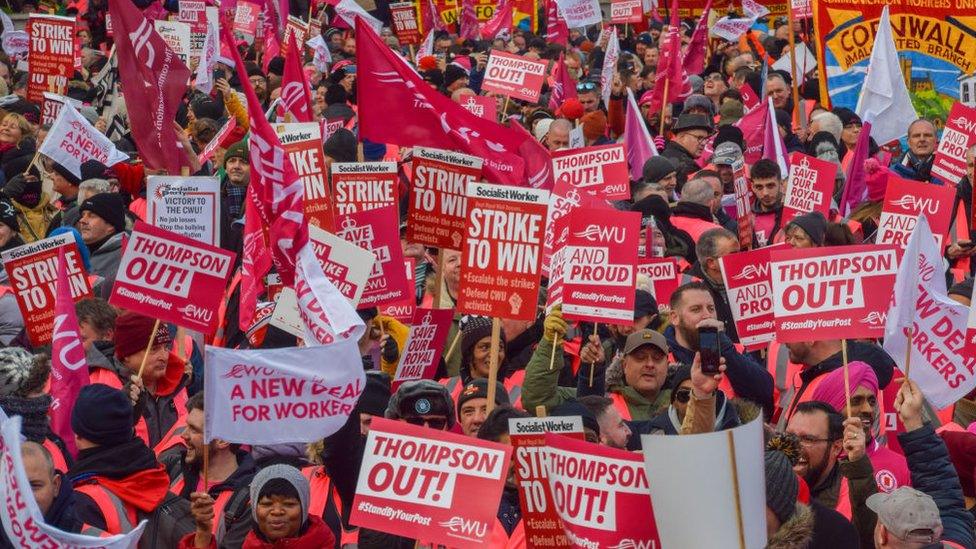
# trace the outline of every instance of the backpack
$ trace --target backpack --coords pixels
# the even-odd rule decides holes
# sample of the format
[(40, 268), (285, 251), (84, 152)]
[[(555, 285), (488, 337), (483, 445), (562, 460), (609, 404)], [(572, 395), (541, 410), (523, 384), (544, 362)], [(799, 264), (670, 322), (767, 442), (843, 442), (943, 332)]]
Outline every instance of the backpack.
[(149, 521), (137, 546), (141, 549), (171, 549), (178, 546), (181, 539), (188, 534), (195, 532), (196, 525), (190, 510), (190, 502), (168, 491), (166, 497), (155, 510), (150, 513), (138, 513), (138, 519)]

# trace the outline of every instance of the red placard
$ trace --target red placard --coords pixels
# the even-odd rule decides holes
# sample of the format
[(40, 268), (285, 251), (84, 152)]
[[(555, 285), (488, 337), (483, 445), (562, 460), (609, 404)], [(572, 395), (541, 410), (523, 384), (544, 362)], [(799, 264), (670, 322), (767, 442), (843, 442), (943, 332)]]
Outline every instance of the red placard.
[(397, 166), (395, 162), (366, 162), (364, 163), (331, 163), (331, 178), (334, 197), (335, 215), (339, 215), (379, 208), (388, 205), (397, 206), (396, 188), (397, 182)]
[(945, 182), (954, 185), (958, 184), (961, 179), (967, 175), (966, 158), (966, 153), (970, 147), (976, 144), (976, 109), (956, 102), (949, 113), (942, 134), (940, 138), (931, 170), (932, 175), (941, 179)]
[(482, 159), (472, 156), (444, 150), (418, 147), (414, 149), (411, 201), (408, 206), (407, 240), (438, 248), (460, 250), (465, 233), (466, 213), (466, 190), (469, 183), (481, 180)]
[(27, 26), (27, 31), (29, 38), (29, 61), (30, 65), (27, 96), (28, 101), (38, 105), (42, 104), (45, 91), (64, 95), (70, 76), (74, 73), (75, 61), (75, 22), (73, 18), (48, 15), (30, 14)]
[(637, 256), (641, 217), (640, 212), (624, 212), (589, 207), (576, 209), (569, 217), (567, 240), (565, 245), (562, 284), (563, 313), (566, 318), (597, 322), (632, 325), (634, 320), (635, 289)]
[(465, 109), (479, 117), (493, 121), (497, 120), (497, 102), (495, 97), (480, 96), (472, 95), (465, 95), (461, 97), (460, 104)]
[(338, 218), (337, 236), (359, 247), (372, 252), (376, 259), (357, 307), (360, 309), (401, 302), (412, 297), (414, 289), (408, 285), (402, 266), (404, 262), (398, 228), (398, 212), (394, 206), (386, 206), (382, 208), (357, 212)]
[(218, 321), (218, 310), (236, 254), (139, 221), (135, 225), (123, 254), (109, 301), (113, 305), (207, 334), (212, 333)]
[(289, 46), (291, 40), (291, 36), (294, 36), (296, 44), (301, 45), (305, 44), (308, 34), (308, 24), (301, 19), (295, 16), (289, 15), (285, 28), (282, 42), (281, 56), (287, 55)]
[(885, 322), (901, 252), (892, 245), (856, 245), (806, 249), (772, 250), (770, 272), (776, 328), (776, 339), (780, 342), (807, 341), (833, 339), (878, 338), (883, 336)]
[(654, 297), (660, 307), (669, 304), (671, 296), (680, 284), (682, 275), (679, 271), (676, 259), (672, 257), (653, 257), (641, 259), (638, 265), (638, 274), (648, 277), (652, 285)]
[(323, 143), (329, 139), (338, 129), (345, 127), (345, 118), (335, 118), (333, 119), (324, 119), (320, 120), (321, 131)]
[(452, 433), (416, 426), (406, 423), (375, 417), (372, 422), (360, 471), (350, 522), (357, 526), (457, 548), (483, 547), (491, 534), (507, 474), (511, 451), (509, 446)]
[(65, 249), (68, 279), (74, 302), (91, 295), (91, 286), (75, 241), (69, 234), (63, 234), (5, 251), (2, 255), (3, 263), (9, 279), (9, 287), (16, 297), (28, 336), (33, 346), (38, 347), (51, 343), (54, 320), (58, 259), (59, 249)]
[(643, 18), (642, 0), (616, 0), (611, 3), (611, 13), (610, 24), (621, 24), (638, 23), (642, 22)]
[(738, 156), (732, 164), (735, 206), (735, 212), (737, 220), (738, 238), (741, 250), (747, 250), (752, 248), (754, 224), (754, 215), (751, 204), (752, 194), (747, 180), (744, 160)]
[(555, 184), (566, 182), (583, 193), (608, 199), (625, 199), (630, 197), (629, 171), (624, 146), (620, 144), (608, 145), (554, 152), (552, 156), (553, 175)]
[(453, 309), (417, 309), (411, 323), (410, 329), (393, 382), (393, 392), (402, 383), (406, 381), (424, 379), (432, 379), (435, 373), (449, 333), (453, 319)]
[(233, 31), (238, 32), (246, 36), (255, 37), (256, 32), (258, 25), (258, 17), (261, 11), (261, 7), (257, 4), (250, 2), (241, 0), (236, 3), (236, 9), (234, 13), (233, 26)]
[(421, 43), (422, 38), (419, 31), (417, 12), (413, 2), (397, 2), (389, 5), (393, 29), (401, 45), (416, 45)]
[(203, 164), (210, 159), (226, 137), (236, 128), (236, 119), (230, 116), (224, 125), (198, 155), (198, 161)]
[(458, 312), (517, 320), (531, 320), (535, 318), (541, 275), (542, 250), (549, 193), (542, 189), (520, 188), (473, 182), (467, 187), (468, 219), (466, 237), (462, 252), (462, 270), (457, 307)]
[(834, 188), (837, 165), (832, 162), (826, 161), (798, 152), (792, 152), (789, 161), (790, 168), (785, 190), (781, 226), (785, 227), (792, 219), (798, 215), (814, 211), (818, 211), (828, 217), (832, 195)]
[[(400, 302), (390, 304), (380, 309), (382, 315), (391, 317), (402, 323), (410, 325), (413, 321), (417, 306), (415, 296), (412, 294)], [(404, 272), (408, 288), (415, 288), (416, 258), (405, 258), (404, 265)]]
[(751, 86), (747, 83), (743, 83), (739, 90), (743, 100), (743, 106), (746, 112), (747, 112), (757, 106), (760, 102), (757, 92), (753, 90)]
[(325, 171), (325, 161), (319, 124), (314, 122), (303, 123), (275, 124), (274, 128), (296, 172), (303, 184), (303, 209), (309, 223), (328, 231), (333, 231), (335, 226), (333, 216), (332, 200)]
[(496, 93), (532, 103), (538, 102), (541, 90), (546, 74), (547, 63), (533, 60), (520, 56), (497, 50), (492, 50), (486, 68), (482, 90)]
[(654, 518), (649, 486), (642, 455), (569, 438), (547, 432), (546, 436), (548, 481), (554, 497), (555, 506), (568, 537), (576, 547), (601, 547), (656, 548), (661, 546)]
[(531, 547), (544, 547), (567, 548), (573, 546), (567, 538), (556, 510), (543, 459), (545, 452), (545, 433), (553, 433), (580, 440), (584, 440), (582, 418), (578, 416), (566, 417), (528, 418), (509, 418), (509, 431), (514, 457), (513, 465), (515, 478), (519, 493), (526, 539), (532, 541)]
[(893, 175), (889, 175), (881, 214), (879, 219), (876, 242), (880, 244), (891, 244), (904, 249), (920, 214), (924, 214), (937, 244), (941, 247), (950, 228), (952, 220), (952, 212), (956, 191), (953, 186), (946, 185), (942, 186), (903, 179)]
[(775, 326), (772, 302), (772, 292), (769, 274), (771, 246), (754, 250), (730, 254), (719, 258), (725, 288), (740, 342), (750, 351), (764, 346), (775, 338)]

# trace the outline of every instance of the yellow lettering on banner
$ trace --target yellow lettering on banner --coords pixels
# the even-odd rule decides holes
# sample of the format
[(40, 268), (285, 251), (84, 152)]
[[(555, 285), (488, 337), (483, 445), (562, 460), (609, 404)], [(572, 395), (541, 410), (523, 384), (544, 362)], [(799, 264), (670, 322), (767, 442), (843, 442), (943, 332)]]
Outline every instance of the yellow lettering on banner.
[[(944, 60), (956, 66), (964, 73), (971, 73), (976, 67), (976, 38), (949, 22), (933, 18), (908, 14), (892, 14), (891, 21), (896, 47), (900, 51), (913, 51)], [(841, 71), (846, 71), (852, 66), (870, 57), (879, 20), (875, 19), (844, 28), (831, 35), (826, 42), (826, 46), (836, 57)], [(914, 7), (939, 8), (950, 9), (950, 0), (905, 0), (905, 3)], [(976, 0), (954, 0), (967, 2), (976, 4)], [(876, 3), (887, 3), (881, 0)]]

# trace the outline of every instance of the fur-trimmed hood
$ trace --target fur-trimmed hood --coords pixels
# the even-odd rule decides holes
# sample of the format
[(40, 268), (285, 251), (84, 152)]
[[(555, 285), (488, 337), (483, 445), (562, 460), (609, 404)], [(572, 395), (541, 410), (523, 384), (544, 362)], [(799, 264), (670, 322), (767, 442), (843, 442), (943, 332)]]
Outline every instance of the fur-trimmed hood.
[(815, 519), (813, 511), (807, 504), (797, 503), (793, 516), (785, 523), (769, 538), (766, 549), (804, 549), (808, 548), (813, 538)]

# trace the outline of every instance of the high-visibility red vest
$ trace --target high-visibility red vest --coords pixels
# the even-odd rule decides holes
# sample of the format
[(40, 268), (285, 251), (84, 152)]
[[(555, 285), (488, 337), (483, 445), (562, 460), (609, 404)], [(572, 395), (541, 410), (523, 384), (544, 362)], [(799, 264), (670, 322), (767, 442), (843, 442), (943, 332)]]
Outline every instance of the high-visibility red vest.
[(105, 531), (111, 535), (128, 533), (138, 524), (136, 508), (127, 505), (117, 496), (106, 488), (94, 482), (75, 486), (74, 490), (90, 497), (98, 508), (105, 522), (106, 527)]
[(45, 438), (42, 444), (43, 447), (47, 450), (51, 457), (56, 470), (62, 473), (66, 473), (69, 468), (67, 464), (67, 460), (61, 448), (51, 439)]
[(703, 233), (711, 229), (720, 228), (720, 226), (714, 223), (700, 219), (681, 216), (671, 216), (670, 221), (675, 227), (688, 233), (696, 244)]
[(852, 508), (850, 498), (850, 492), (848, 480), (846, 477), (841, 477), (837, 503), (834, 509), (850, 521), (852, 518)]
[(332, 532), (339, 541), (341, 547), (358, 544), (358, 528), (346, 530), (342, 522), (342, 502), (329, 477), (322, 466), (305, 466), (301, 471), (310, 484), (309, 503), (309, 514), (317, 516), (329, 525), (328, 515), (332, 515), (338, 522), (339, 526), (338, 531)]
[(186, 415), (180, 415), (176, 422), (153, 449), (157, 457), (166, 451), (172, 448), (185, 445), (182, 435), (187, 428), (186, 421)]
[(613, 405), (618, 411), (623, 419), (628, 421), (632, 420), (632, 416), (625, 398), (621, 393), (613, 392), (608, 392), (607, 397), (612, 401)]
[(510, 535), (506, 532), (504, 527), (496, 517), (490, 534), (488, 547), (491, 549), (524, 549), (526, 545), (525, 529), (523, 520), (519, 520), (515, 527)]
[(210, 342), (211, 345), (221, 347), (225, 346), (227, 323), (228, 322), (227, 315), (228, 304), (232, 295), (240, 284), (242, 280), (241, 268), (237, 268), (226, 289), (218, 309), (217, 322), (217, 328)]

